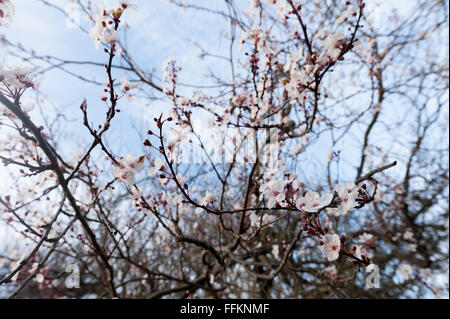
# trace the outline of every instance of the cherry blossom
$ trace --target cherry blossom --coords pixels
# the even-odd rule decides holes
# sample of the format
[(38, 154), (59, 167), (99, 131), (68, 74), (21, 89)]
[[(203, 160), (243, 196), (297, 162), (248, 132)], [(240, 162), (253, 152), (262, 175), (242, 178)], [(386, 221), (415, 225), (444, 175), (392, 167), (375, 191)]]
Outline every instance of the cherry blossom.
[(7, 26), (7, 22), (13, 18), (15, 13), (15, 8), (11, 1), (9, 0), (0, 0), (0, 26), (4, 25)]
[(333, 193), (329, 191), (325, 192), (321, 197), (319, 193), (309, 190), (305, 195), (305, 196), (300, 198), (297, 202), (297, 206), (302, 210), (306, 212), (314, 213), (329, 205), (333, 199)]
[(127, 91), (137, 88), (141, 84), (137, 83), (133, 83), (126, 79), (123, 79), (121, 82), (121, 87), (124, 92), (128, 92)]
[(328, 261), (333, 261), (338, 259), (340, 254), (341, 245), (340, 236), (336, 234), (327, 234), (323, 236), (322, 236), (320, 249), (321, 251), (326, 257)]
[(374, 256), (369, 246), (365, 245), (355, 245), (354, 247), (356, 248), (354, 254), (357, 257), (362, 259), (364, 257), (373, 258)]
[(144, 167), (145, 156), (133, 156), (129, 154), (122, 158), (119, 162), (116, 168), (111, 172), (119, 181), (124, 182), (130, 187), (135, 184), (135, 175), (141, 171)]
[(36, 282), (39, 283), (43, 283), (45, 279), (44, 275), (40, 273), (38, 273), (35, 278)]
[(369, 245), (374, 245), (372, 244), (376, 241), (376, 237), (371, 234), (367, 233), (364, 233), (358, 237), (358, 241), (362, 244)]
[(350, 183), (345, 186), (336, 186), (336, 190), (341, 201), (337, 208), (330, 208), (329, 211), (330, 212), (337, 216), (344, 216), (351, 210), (355, 207), (356, 199), (359, 193), (359, 189), (354, 183)]
[(322, 46), (323, 50), (320, 55), (318, 61), (325, 66), (328, 62), (337, 60), (340, 55), (342, 51), (343, 44), (345, 44), (347, 39), (346, 35), (339, 31), (332, 34), (330, 34), (327, 30), (323, 30), (318, 36), (319, 37), (318, 42), (320, 46)]
[(261, 196), (259, 197), (265, 196), (267, 200), (267, 207), (269, 208), (273, 208), (278, 203), (281, 205), (285, 205), (282, 203), (285, 199), (284, 188), (285, 188), (286, 182), (282, 180), (279, 180), (274, 179), (270, 180), (266, 181), (268, 182), (262, 184), (260, 187)]
[(89, 36), (94, 39), (94, 43), (97, 50), (99, 49), (100, 43), (101, 43), (103, 39), (103, 35), (107, 27), (108, 23), (107, 24), (108, 17), (106, 12), (104, 6), (103, 2), (101, 2), (98, 7), (98, 14), (94, 17), (95, 23), (93, 27), (91, 29), (89, 33)]
[(32, 111), (35, 107), (35, 103), (33, 101), (29, 100), (23, 103), (21, 103), (21, 108), (23, 112), (28, 113)]
[(36, 67), (26, 67), (22, 66), (8, 67), (5, 66), (0, 63), (0, 82), (4, 87), (0, 86), (0, 91), (6, 95), (16, 98), (20, 96), (27, 88), (34, 88), (34, 83), (30, 77), (30, 74), (34, 73), (40, 68)]
[(162, 167), (163, 169), (164, 167), (165, 162), (160, 158), (156, 158), (153, 162), (152, 168), (148, 170), (148, 176), (152, 176), (156, 174), (161, 171)]
[(405, 279), (409, 279), (412, 275), (413, 273), (413, 269), (411, 265), (407, 263), (401, 263), (398, 269), (400, 273)]
[(339, 23), (341, 23), (348, 20), (348, 19), (352, 17), (356, 17), (358, 13), (359, 9), (359, 8), (353, 5), (348, 5), (348, 7), (342, 12), (337, 21)]
[[(94, 18), (94, 25), (89, 32), (89, 36), (94, 40), (94, 44), (97, 50), (98, 50), (101, 43), (110, 43), (115, 41), (118, 36), (118, 32), (114, 28), (114, 24), (110, 23), (111, 19), (108, 13), (104, 6), (103, 2), (101, 2), (98, 7), (98, 14)], [(122, 13), (122, 6), (119, 6), (114, 9), (113, 14), (114, 19), (118, 19)], [(121, 10), (119, 15), (118, 10)]]
[(333, 280), (336, 280), (337, 278), (337, 270), (335, 265), (330, 265), (324, 269), (324, 276)]
[(403, 238), (408, 241), (410, 241), (414, 240), (414, 233), (410, 230), (412, 229), (408, 229), (403, 235)]
[(205, 206), (216, 201), (216, 196), (208, 191), (207, 190), (205, 195), (199, 203), (200, 205)]

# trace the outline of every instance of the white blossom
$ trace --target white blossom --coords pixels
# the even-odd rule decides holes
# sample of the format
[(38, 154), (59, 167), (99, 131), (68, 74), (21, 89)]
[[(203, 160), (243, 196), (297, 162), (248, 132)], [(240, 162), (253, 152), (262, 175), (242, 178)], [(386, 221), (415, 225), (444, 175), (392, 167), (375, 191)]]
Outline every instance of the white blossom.
[(15, 8), (13, 4), (12, 4), (10, 0), (0, 0), (0, 26), (3, 25), (7, 26), (10, 19), (11, 21), (15, 14)]
[(323, 243), (320, 247), (321, 252), (325, 255), (328, 261), (333, 261), (339, 258), (339, 255), (341, 247), (341, 243), (339, 235), (335, 234), (327, 234), (322, 237), (322, 243)]
[(324, 271), (324, 276), (333, 280), (336, 280), (337, 278), (337, 270), (335, 265), (331, 265), (331, 266), (326, 267)]
[(338, 58), (341, 53), (342, 49), (341, 50), (341, 45), (346, 41), (347, 37), (339, 31), (333, 34), (328, 34), (328, 31), (323, 31), (319, 36), (318, 43), (323, 47), (323, 51), (318, 59), (321, 64), (328, 64), (330, 57), (334, 62)]
[(208, 191), (206, 191), (206, 193), (204, 197), (202, 199), (199, 204), (203, 206), (205, 206), (216, 201), (216, 196)]
[(360, 245), (355, 245), (356, 249), (355, 254), (355, 256), (361, 259), (362, 257), (362, 256), (370, 258), (373, 258), (373, 252), (371, 252), (369, 247)]
[(347, 214), (351, 210), (355, 207), (357, 197), (359, 193), (359, 189), (354, 183), (350, 183), (345, 186), (336, 186), (336, 190), (341, 201), (338, 207), (329, 209), (330, 212), (337, 216), (343, 216)]
[(45, 279), (44, 275), (39, 273), (39, 274), (36, 275), (35, 279), (37, 283), (42, 283)]
[(121, 87), (123, 91), (128, 91), (136, 88), (141, 84), (139, 83), (133, 83), (127, 80), (128, 79), (123, 79), (121, 82)]
[(368, 245), (372, 245), (376, 240), (376, 239), (372, 234), (364, 233), (358, 237), (358, 242), (362, 244)]
[(402, 276), (406, 279), (408, 279), (412, 276), (413, 272), (413, 269), (411, 265), (407, 263), (402, 263), (399, 267), (399, 271)]
[[(98, 14), (94, 16), (94, 25), (89, 32), (89, 36), (94, 40), (94, 44), (97, 50), (98, 50), (101, 43), (109, 43), (115, 41), (118, 37), (118, 32), (114, 29), (114, 25), (109, 23), (111, 19), (105, 9), (103, 2), (101, 2), (98, 7)], [(117, 10), (120, 10), (118, 6), (112, 14), (116, 14)], [(120, 13), (119, 17), (121, 15), (121, 11)]]
[(328, 191), (324, 194), (321, 197), (320, 194), (310, 190), (306, 193), (304, 197), (301, 197), (298, 201), (298, 207), (304, 211), (314, 213), (327, 206), (330, 204), (333, 198), (333, 193), (329, 191)]
[(112, 172), (116, 179), (122, 182), (124, 182), (129, 186), (135, 185), (135, 175), (141, 171), (144, 167), (145, 156), (138, 157), (140, 156), (133, 156), (128, 154), (124, 158), (120, 159), (118, 164), (116, 168)]
[(424, 280), (428, 280), (432, 277), (432, 273), (431, 270), (427, 268), (428, 269), (421, 269), (419, 270), (420, 278), (421, 276)]
[(34, 109), (35, 105), (33, 101), (28, 100), (28, 101), (25, 102), (21, 104), (21, 108), (23, 112), (28, 113), (32, 111)]
[(403, 238), (408, 241), (413, 240), (414, 240), (414, 236), (413, 232), (409, 229), (403, 234)]
[(164, 161), (162, 159), (158, 158), (156, 158), (153, 163), (153, 165), (151, 169), (149, 169), (148, 174), (148, 176), (152, 176), (158, 173), (164, 166)]
[(30, 87), (34, 87), (34, 83), (28, 76), (33, 73), (39, 69), (38, 67), (25, 67), (23, 66), (7, 67), (1, 64), (0, 65), (0, 83), (2, 83), (10, 90), (8, 91), (22, 90)]
[(353, 16), (353, 17), (357, 16), (359, 10), (357, 6), (350, 5), (342, 12), (337, 20), (338, 23), (341, 23), (346, 21)]
[(272, 252), (271, 252), (274, 256), (274, 257), (278, 258), (279, 256), (279, 245), (273, 245), (272, 248)]
[(283, 206), (284, 205), (283, 201), (285, 200), (285, 196), (284, 191), (286, 185), (286, 181), (274, 179), (270, 179), (265, 183), (261, 184), (260, 188), (261, 196), (259, 197), (265, 196), (267, 200), (267, 208), (273, 208), (278, 203)]

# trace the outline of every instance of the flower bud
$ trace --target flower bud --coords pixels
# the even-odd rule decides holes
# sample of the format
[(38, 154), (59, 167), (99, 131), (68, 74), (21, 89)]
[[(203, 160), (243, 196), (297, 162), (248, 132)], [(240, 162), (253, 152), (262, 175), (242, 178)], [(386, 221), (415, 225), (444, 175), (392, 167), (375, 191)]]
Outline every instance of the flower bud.
[(149, 146), (152, 146), (151, 142), (147, 139), (145, 139), (143, 143), (143, 145), (151, 147)]

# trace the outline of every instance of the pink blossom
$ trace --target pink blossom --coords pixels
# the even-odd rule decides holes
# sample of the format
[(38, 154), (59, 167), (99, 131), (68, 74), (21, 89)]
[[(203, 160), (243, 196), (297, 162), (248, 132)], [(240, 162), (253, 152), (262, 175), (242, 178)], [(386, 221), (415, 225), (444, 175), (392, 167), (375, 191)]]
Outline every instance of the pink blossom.
[(333, 198), (333, 193), (329, 191), (328, 191), (324, 194), (321, 197), (320, 194), (313, 191), (309, 191), (305, 194), (306, 195), (298, 200), (299, 208), (306, 212), (310, 212), (312, 213), (317, 212), (330, 204)]
[(10, 0), (0, 0), (0, 26), (3, 25), (8, 26), (7, 22), (13, 18), (15, 14), (15, 8), (13, 4), (12, 4)]
[(323, 243), (320, 247), (321, 252), (325, 255), (328, 261), (333, 261), (339, 258), (340, 248), (341, 250), (341, 245), (340, 236), (336, 234), (327, 234), (322, 237), (322, 243)]

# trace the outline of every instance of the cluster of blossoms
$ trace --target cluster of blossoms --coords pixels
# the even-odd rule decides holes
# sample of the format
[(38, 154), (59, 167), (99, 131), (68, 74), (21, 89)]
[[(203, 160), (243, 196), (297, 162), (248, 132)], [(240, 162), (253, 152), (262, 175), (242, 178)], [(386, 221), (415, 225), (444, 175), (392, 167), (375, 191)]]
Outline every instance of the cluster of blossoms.
[(175, 102), (175, 90), (177, 82), (177, 72), (181, 71), (181, 67), (177, 67), (175, 62), (172, 58), (168, 58), (163, 64), (162, 68), (163, 72), (163, 82), (164, 80), (165, 84), (163, 87), (163, 92), (171, 97), (172, 102)]
[(431, 270), (427, 268), (421, 268), (416, 271), (411, 264), (406, 262), (402, 262), (398, 268), (398, 272), (404, 280), (418, 280), (425, 284), (426, 286), (430, 288), (432, 292), (436, 297), (440, 298), (442, 293), (442, 288), (435, 287), (430, 281), (433, 277), (433, 274)]
[(8, 21), (12, 19), (14, 16), (15, 12), (15, 8), (13, 4), (12, 4), (10, 0), (0, 0), (0, 26), (3, 25), (8, 25)]
[[(260, 200), (266, 198), (268, 208), (274, 208), (277, 204), (281, 207), (286, 207), (288, 204), (286, 200), (287, 190), (286, 186), (292, 183), (294, 191), (298, 191), (301, 184), (297, 184), (295, 181), (295, 175), (285, 179), (277, 179), (273, 173), (269, 173), (267, 178), (264, 179), (259, 188), (260, 194)], [(297, 208), (305, 212), (316, 213), (322, 209), (328, 207), (332, 203), (334, 196), (333, 192), (327, 190), (323, 195), (311, 190), (302, 196), (298, 195), (294, 196), (294, 201)], [(359, 189), (354, 183), (350, 183), (345, 186), (337, 186), (336, 191), (340, 200), (339, 205), (335, 208), (327, 208), (328, 212), (338, 216), (346, 215), (349, 211), (355, 207), (356, 201), (359, 194)]]
[[(327, 30), (323, 30), (317, 34), (317, 44), (320, 49), (317, 54), (315, 51), (312, 55), (301, 48), (292, 52), (287, 58), (284, 67), (284, 72), (289, 73), (288, 82), (285, 87), (291, 101), (293, 103), (297, 101), (301, 103), (306, 101), (307, 97), (305, 88), (314, 82), (314, 75), (323, 70), (329, 65), (337, 61), (341, 56), (345, 50), (348, 41), (347, 36), (339, 31), (331, 33)], [(358, 15), (359, 7), (347, 4), (347, 9), (339, 16), (339, 21), (343, 22)]]
[(94, 20), (95, 24), (89, 33), (90, 37), (94, 40), (95, 47), (98, 50), (101, 43), (110, 43), (115, 41), (118, 37), (117, 28), (118, 22), (124, 11), (124, 10), (129, 9), (135, 7), (126, 0), (120, 0), (112, 9), (106, 10), (102, 1), (99, 5), (97, 15), (95, 15)]
[[(346, 237), (335, 234), (326, 234), (321, 237), (320, 243), (319, 241), (321, 251), (326, 257), (328, 261), (333, 261), (339, 258), (340, 254), (345, 250), (344, 242)], [(371, 251), (377, 239), (373, 234), (364, 233), (356, 239), (361, 245), (354, 245), (351, 251), (352, 255), (362, 260), (369, 260), (374, 257)]]
[(409, 251), (413, 252), (417, 251), (417, 243), (413, 232), (412, 229), (408, 228), (403, 232), (399, 232), (395, 234), (392, 238), (393, 241), (396, 242), (402, 241), (406, 243)]
[(329, 208), (328, 211), (336, 216), (343, 216), (347, 214), (351, 210), (355, 207), (356, 201), (357, 196), (358, 197), (359, 193), (359, 189), (354, 183), (350, 183), (345, 186), (337, 186), (336, 191), (341, 201), (337, 208)]
[[(27, 264), (20, 269), (11, 279), (11, 281), (16, 282), (20, 282), (26, 276), (32, 273), (37, 272), (34, 278), (34, 282), (38, 284), (40, 288), (44, 288), (46, 286), (52, 285), (53, 287), (57, 287), (59, 281), (57, 279), (51, 280), (46, 281), (46, 277), (49, 277), (50, 267), (45, 267), (39, 268), (39, 261), (35, 255), (29, 261), (30, 265)], [(21, 254), (18, 249), (14, 249), (9, 253), (11, 262), (10, 262), (8, 267), (10, 271), (14, 271), (23, 262), (26, 257), (26, 254)], [(2, 263), (0, 260), (0, 268), (2, 267)]]
[[(248, 58), (243, 61), (242, 65), (250, 70), (254, 83), (254, 91), (244, 92), (238, 91), (234, 92), (230, 109), (226, 108), (218, 120), (223, 125), (227, 125), (236, 121), (248, 120), (253, 126), (266, 125), (273, 121), (282, 126), (287, 126), (292, 122), (290, 127), (295, 127), (294, 121), (288, 116), (277, 117), (277, 106), (272, 97), (269, 101), (265, 101), (264, 96), (273, 96), (268, 93), (271, 80), (270, 75), (277, 69), (283, 76), (277, 79), (282, 86), (283, 95), (286, 94), (289, 101), (292, 105), (300, 105), (304, 106), (314, 97), (313, 93), (316, 81), (352, 47), (353, 38), (337, 30), (332, 33), (327, 31), (320, 32), (309, 39), (310, 45), (308, 51), (301, 48), (288, 52), (284, 59), (284, 54), (280, 54), (278, 45), (273, 41), (276, 35), (271, 34), (271, 30), (263, 30), (264, 26), (259, 21), (254, 23), (250, 29), (242, 33), (241, 37), (237, 39), (239, 45), (241, 49), (245, 46), (246, 50), (245, 54)], [(339, 17), (340, 22), (348, 21), (354, 23), (364, 5), (361, 0), (356, 6), (347, 1), (346, 8)], [(295, 11), (288, 11), (288, 2), (284, 0), (278, 1), (268, 1), (268, 5), (278, 5), (277, 18), (286, 23), (289, 15), (293, 15)], [(239, 113), (239, 119), (233, 120), (233, 111), (235, 107), (245, 107), (249, 114)], [(289, 33), (291, 38), (301, 39), (299, 28), (293, 28)], [(304, 149), (304, 145), (298, 145), (294, 153), (301, 153)], [(261, 1), (252, 1), (252, 7), (256, 8), (261, 5)], [(296, 10), (300, 16), (302, 8), (299, 4)], [(314, 118), (314, 123), (321, 122), (321, 117)], [(296, 129), (303, 131), (307, 128), (299, 125)], [(249, 15), (253, 16), (250, 10)]]
[[(262, 181), (259, 188), (260, 194), (260, 200), (265, 199), (267, 200), (266, 204), (268, 208), (285, 207), (290, 206), (308, 214), (311, 213), (317, 213), (326, 208), (328, 213), (326, 217), (331, 216), (341, 216), (345, 215), (356, 206), (356, 202), (357, 198), (360, 193), (360, 188), (353, 183), (342, 186), (338, 185), (335, 192), (327, 191), (322, 194), (311, 190), (303, 192), (304, 184), (296, 182), (296, 176), (286, 175), (282, 178), (278, 178), (274, 172), (269, 172)], [(318, 235), (321, 252), (326, 256), (328, 261), (333, 261), (339, 258), (340, 254), (346, 249), (343, 242), (345, 239), (336, 234), (329, 234), (324, 230), (325, 234), (321, 234), (322, 231), (309, 230), (309, 234)], [(369, 253), (376, 240), (374, 236), (370, 234), (362, 234), (359, 239), (360, 245), (353, 246), (352, 251), (347, 252), (363, 260), (374, 257)], [(251, 225), (254, 227), (260, 227), (274, 220), (273, 216), (267, 215), (261, 218), (254, 214), (250, 215)], [(336, 204), (332, 204), (334, 199)]]
[(29, 76), (29, 75), (34, 72), (39, 68), (35, 67), (23, 67), (19, 66), (10, 68), (0, 64), (0, 92), (6, 95), (15, 99), (19, 98), (27, 88), (34, 88), (34, 83)]
[(323, 48), (322, 52), (318, 59), (318, 64), (325, 65), (329, 63), (338, 59), (341, 54), (343, 47), (346, 43), (347, 39), (346, 35), (338, 31), (336, 33), (330, 34), (327, 30), (323, 30), (318, 36), (318, 44)]
[(357, 6), (351, 5), (349, 1), (347, 1), (347, 7), (340, 15), (337, 22), (340, 23), (347, 21), (353, 17), (353, 18), (356, 17), (359, 11), (359, 9)]
[(277, 179), (273, 176), (269, 176), (271, 177), (265, 179), (263, 183), (260, 186), (260, 201), (265, 197), (267, 200), (267, 208), (274, 208), (278, 203), (282, 207), (284, 207), (288, 204), (285, 200), (286, 196), (285, 195), (285, 188), (289, 181), (280, 179)]
[(138, 156), (126, 155), (125, 157), (120, 159), (118, 164), (116, 168), (112, 172), (118, 181), (126, 183), (130, 187), (135, 184), (135, 177), (144, 167), (145, 156)]
[(289, 77), (288, 82), (285, 87), (286, 90), (292, 103), (296, 101), (305, 102), (307, 98), (305, 91), (300, 88), (310, 85), (309, 84), (313, 81), (310, 75), (318, 69), (312, 64), (308, 64), (301, 66), (301, 61), (308, 61), (308, 54), (301, 49), (293, 51), (289, 57), (288, 57), (284, 66), (284, 71), (289, 73)]
[[(289, 205), (295, 205), (295, 208), (306, 213), (319, 213), (322, 209), (327, 208), (328, 215), (341, 216), (345, 215), (355, 207), (360, 190), (354, 183), (350, 183), (344, 186), (336, 186), (337, 200), (337, 207), (330, 207), (335, 197), (334, 192), (327, 191), (321, 195), (317, 192), (309, 190), (302, 197), (300, 190), (305, 185), (295, 182), (295, 176), (287, 176), (283, 179), (278, 179), (274, 173), (269, 173), (260, 186), (260, 200), (267, 199), (267, 208), (282, 207), (286, 207)], [(320, 237), (320, 248), (322, 252), (326, 257), (328, 261), (333, 261), (338, 259), (344, 248), (341, 236), (334, 234), (327, 234), (321, 235), (316, 232), (312, 232)], [(370, 250), (376, 240), (371, 234), (363, 234), (359, 239), (360, 245), (354, 246), (352, 252), (355, 256), (364, 260), (372, 257)], [(252, 226), (260, 227), (265, 221), (254, 214), (250, 216)], [(287, 199), (292, 197), (292, 203)], [(266, 215), (262, 218), (271, 218)], [(292, 192), (295, 195), (291, 196)]]

